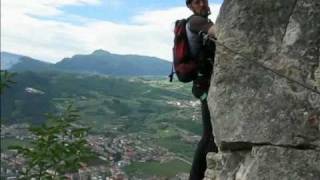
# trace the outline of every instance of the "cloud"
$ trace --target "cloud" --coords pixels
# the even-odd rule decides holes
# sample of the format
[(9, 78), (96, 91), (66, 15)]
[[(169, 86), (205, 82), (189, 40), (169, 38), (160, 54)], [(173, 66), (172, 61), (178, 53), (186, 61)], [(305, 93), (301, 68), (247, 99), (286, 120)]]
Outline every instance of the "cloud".
[(4, 14), (5, 15), (13, 13), (26, 14), (32, 15), (47, 16), (52, 16), (61, 14), (64, 13), (57, 8), (68, 5), (98, 5), (100, 2), (100, 0), (30, 0), (26, 1), (18, 0), (2, 0), (1, 4), (3, 8)]
[[(76, 16), (60, 11), (59, 8), (66, 5), (99, 5), (100, 0), (30, 0), (26, 1), (16, 0), (3, 0), (2, 3), (1, 22), (2, 20), (1, 38), (2, 50), (27, 55), (35, 58), (52, 62), (56, 62), (65, 57), (69, 57), (75, 54), (87, 54), (97, 49), (104, 49), (114, 53), (123, 54), (136, 54), (153, 56), (169, 60), (171, 60), (171, 53), (173, 33), (173, 24), (176, 19), (186, 17), (191, 14), (188, 9), (184, 7), (177, 7), (169, 9), (148, 11), (143, 12), (132, 17), (130, 24), (122, 24)], [(216, 19), (220, 5), (211, 5), (212, 12), (211, 19)], [(65, 21), (47, 18), (47, 17), (61, 16), (72, 19), (72, 22)], [(72, 23), (74, 21), (82, 22), (78, 24)], [(114, 3), (122, 3), (118, 0), (118, 2), (114, 1)]]
[[(134, 22), (144, 24), (157, 25), (164, 26), (168, 26), (168, 22), (173, 22), (177, 19), (179, 19), (187, 17), (191, 15), (192, 14), (190, 10), (189, 10), (184, 6), (180, 7), (163, 10), (151, 11), (147, 11), (137, 15), (133, 19)], [(210, 7), (212, 14), (208, 17), (211, 19), (215, 21), (219, 12), (220, 6), (220, 4), (211, 4)]]

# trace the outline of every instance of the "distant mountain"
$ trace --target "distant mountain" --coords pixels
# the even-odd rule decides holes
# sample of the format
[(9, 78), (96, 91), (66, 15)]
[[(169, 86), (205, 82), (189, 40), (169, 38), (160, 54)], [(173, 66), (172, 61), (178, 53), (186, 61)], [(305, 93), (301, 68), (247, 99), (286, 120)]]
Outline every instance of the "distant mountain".
[(1, 52), (1, 61), (2, 69), (7, 69), (13, 71), (21, 72), (26, 71), (47, 71), (51, 70), (60, 71), (80, 73), (99, 74), (111, 75), (120, 76), (134, 76), (153, 75), (151, 76), (159, 75), (163, 76), (169, 74), (171, 69), (171, 63), (167, 61), (154, 57), (135, 55), (125, 55), (113, 54), (107, 51), (101, 50), (97, 50), (92, 53), (85, 55), (75, 55), (70, 58), (65, 58), (59, 62), (55, 64), (48, 63), (40, 60), (38, 60), (25, 56), (13, 54), (14, 53)]
[(53, 70), (54, 68), (54, 64), (53, 64), (38, 60), (28, 57), (24, 57), (26, 56), (22, 57), (21, 57), (19, 62), (13, 65), (9, 70), (17, 72), (28, 71), (44, 71)]
[(23, 55), (20, 55), (12, 53), (5, 52), (1, 52), (1, 69), (5, 70), (9, 70), (18, 72), (25, 71), (46, 71), (53, 68), (53, 64), (49, 63), (39, 60), (34, 59)]
[(92, 54), (86, 55), (76, 55), (71, 58), (66, 58), (56, 64), (56, 68), (76, 72), (82, 72), (97, 73), (111, 75), (131, 75), (135, 76), (140, 75), (167, 75), (171, 68), (171, 63), (167, 61), (158, 58), (145, 56), (133, 55), (123, 55), (113, 54), (107, 51), (101, 50), (95, 50)]
[(16, 54), (5, 52), (1, 52), (1, 64), (0, 68), (1, 70), (5, 70), (9, 69), (14, 65), (20, 62), (20, 58), (24, 56)]

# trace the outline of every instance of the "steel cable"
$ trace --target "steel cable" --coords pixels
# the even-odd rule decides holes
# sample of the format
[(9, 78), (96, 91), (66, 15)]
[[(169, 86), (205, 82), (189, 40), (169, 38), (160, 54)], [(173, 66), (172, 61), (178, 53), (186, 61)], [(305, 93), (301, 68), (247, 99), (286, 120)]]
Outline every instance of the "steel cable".
[(257, 61), (254, 60), (230, 48), (224, 44), (215, 39), (208, 36), (208, 35), (204, 35), (208, 37), (204, 37), (216, 43), (216, 45), (217, 45), (221, 46), (225, 48), (231, 52), (240, 56), (244, 58), (244, 60), (251, 62), (266, 70), (271, 72), (277, 75), (278, 76), (282, 77), (288, 80), (289, 81), (300, 85), (300, 86), (313, 92), (320, 95), (320, 93), (317, 89), (316, 87), (310, 87), (310, 86), (303, 83), (297, 80), (287, 76), (281, 73), (262, 64)]

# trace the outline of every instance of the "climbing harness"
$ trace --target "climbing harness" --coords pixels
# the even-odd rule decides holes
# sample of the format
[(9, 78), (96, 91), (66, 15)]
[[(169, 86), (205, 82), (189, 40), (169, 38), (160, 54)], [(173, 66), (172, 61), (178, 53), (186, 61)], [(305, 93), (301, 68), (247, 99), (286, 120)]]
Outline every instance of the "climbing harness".
[(216, 43), (216, 45), (217, 45), (221, 46), (225, 48), (231, 52), (240, 56), (244, 58), (244, 60), (251, 62), (266, 70), (271, 72), (277, 75), (278, 76), (282, 77), (288, 80), (289, 81), (297, 84), (304, 88), (309, 90), (319, 95), (320, 95), (320, 93), (315, 86), (314, 88), (313, 88), (308, 85), (305, 84), (299, 81), (282, 74), (279, 72), (275, 70), (265, 66), (257, 61), (254, 60), (230, 48), (224, 44), (215, 39), (211, 37), (207, 34), (204, 35), (202, 33), (204, 39), (207, 39), (212, 41)]

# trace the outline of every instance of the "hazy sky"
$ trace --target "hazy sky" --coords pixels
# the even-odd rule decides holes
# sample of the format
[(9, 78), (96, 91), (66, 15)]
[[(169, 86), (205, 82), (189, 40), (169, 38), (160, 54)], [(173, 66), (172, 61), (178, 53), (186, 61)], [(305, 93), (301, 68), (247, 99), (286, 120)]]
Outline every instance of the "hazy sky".
[[(53, 62), (59, 61), (65, 57), (69, 57), (75, 54), (88, 54), (97, 49), (102, 49), (119, 54), (135, 54), (153, 56), (165, 59), (171, 61), (171, 53), (173, 34), (173, 25), (175, 20), (189, 16), (192, 13), (186, 8), (184, 0), (1, 0), (1, 51), (6, 51), (29, 56), (38, 59)], [(216, 19), (222, 0), (209, 0), (212, 13), (210, 17), (212, 20)]]

